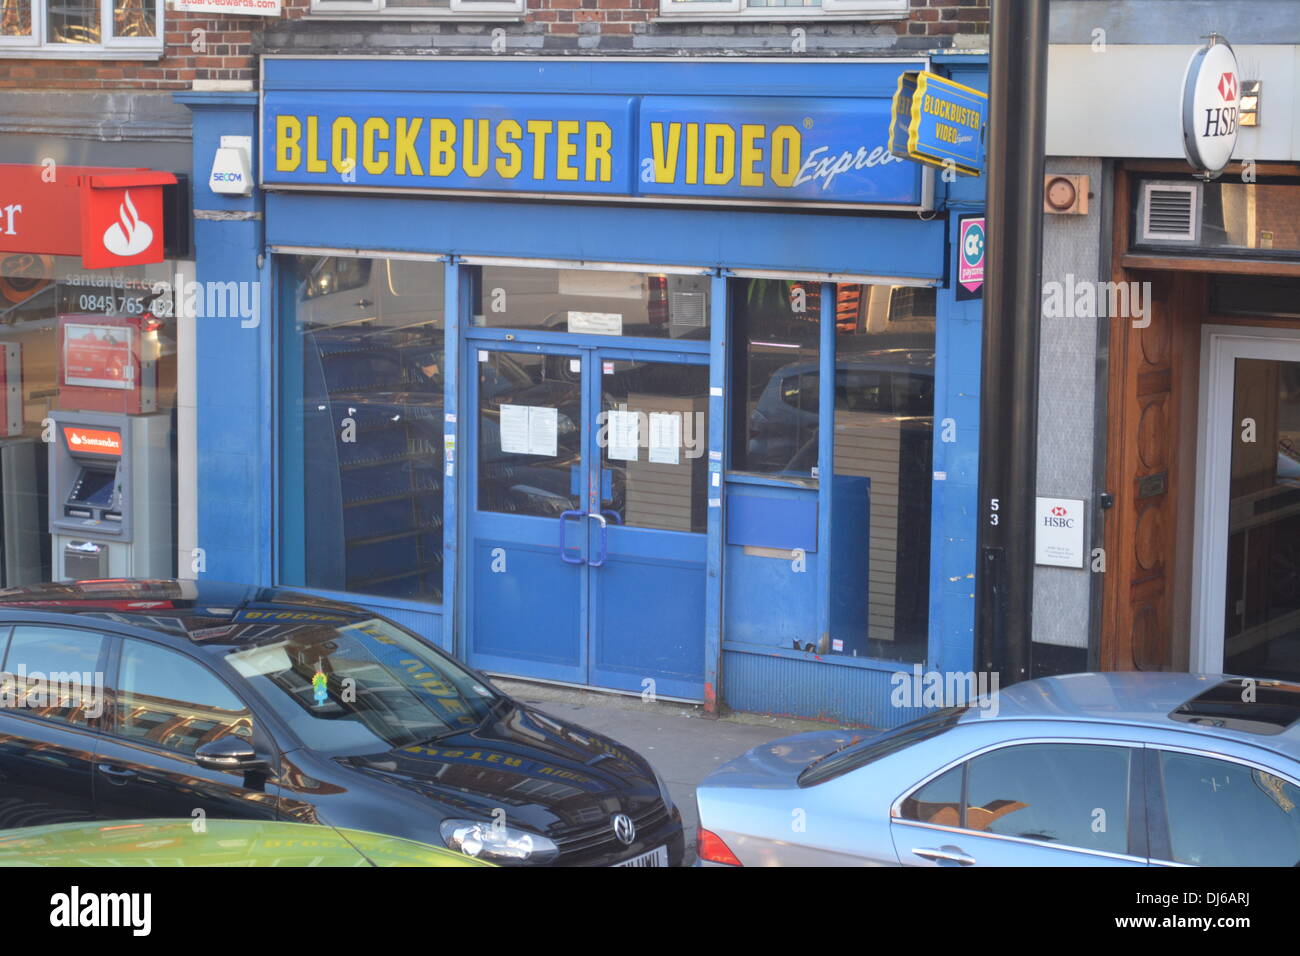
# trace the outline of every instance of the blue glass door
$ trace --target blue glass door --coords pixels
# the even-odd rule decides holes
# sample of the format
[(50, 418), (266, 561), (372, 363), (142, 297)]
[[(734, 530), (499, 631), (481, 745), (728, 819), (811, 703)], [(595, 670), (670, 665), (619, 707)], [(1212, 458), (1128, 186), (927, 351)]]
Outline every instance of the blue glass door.
[(709, 494), (707, 458), (708, 367), (706, 355), (655, 349), (491, 342), (471, 347), (470, 408), (477, 409), (468, 458), (469, 517), (465, 559), (467, 645), (471, 664), (489, 671), (691, 699), (703, 698), (706, 531)]

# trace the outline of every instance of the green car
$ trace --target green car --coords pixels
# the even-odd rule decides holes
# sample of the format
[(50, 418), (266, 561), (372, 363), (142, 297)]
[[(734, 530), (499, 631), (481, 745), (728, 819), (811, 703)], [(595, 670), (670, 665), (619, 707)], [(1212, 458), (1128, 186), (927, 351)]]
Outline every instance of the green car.
[(306, 824), (252, 821), (141, 820), (50, 825), (0, 831), (0, 866), (269, 866), (292, 867), (315, 866), (418, 866), (431, 867), (492, 866), (457, 852), (411, 841), (358, 830)]

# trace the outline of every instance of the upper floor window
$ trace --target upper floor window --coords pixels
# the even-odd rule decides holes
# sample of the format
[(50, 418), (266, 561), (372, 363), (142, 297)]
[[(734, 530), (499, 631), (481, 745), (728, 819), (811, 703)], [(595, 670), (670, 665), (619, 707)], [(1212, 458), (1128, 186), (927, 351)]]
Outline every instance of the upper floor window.
[(51, 58), (154, 58), (162, 54), (163, 46), (163, 0), (0, 0), (0, 55)]
[(907, 17), (908, 0), (660, 0), (660, 15), (671, 17), (697, 17), (716, 18), (732, 16), (760, 19), (788, 19), (842, 16), (876, 19), (894, 19)]
[(434, 16), (474, 17), (478, 16), (499, 17), (521, 16), (524, 12), (525, 0), (311, 0), (311, 13), (318, 15), (334, 15), (359, 16), (377, 15), (390, 18), (415, 18)]

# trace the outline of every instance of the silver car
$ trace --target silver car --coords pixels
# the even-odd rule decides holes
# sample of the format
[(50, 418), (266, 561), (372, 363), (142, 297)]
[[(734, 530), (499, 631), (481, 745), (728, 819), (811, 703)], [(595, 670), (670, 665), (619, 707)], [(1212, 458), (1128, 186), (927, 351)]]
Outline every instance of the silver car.
[(1300, 685), (1215, 675), (1159, 673), (1095, 673), (1046, 678), (1018, 684), (968, 706), (940, 709), (886, 733), (833, 731), (799, 734), (755, 748), (711, 774), (697, 789), (702, 864), (759, 865), (999, 866), (1300, 865)]

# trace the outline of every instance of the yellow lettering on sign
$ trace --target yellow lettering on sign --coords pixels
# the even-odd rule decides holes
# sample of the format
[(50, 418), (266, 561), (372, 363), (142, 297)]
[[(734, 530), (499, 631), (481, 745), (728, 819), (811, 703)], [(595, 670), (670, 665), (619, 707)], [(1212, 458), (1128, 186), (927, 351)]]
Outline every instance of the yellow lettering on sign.
[(357, 123), (349, 117), (338, 117), (333, 122), (331, 132), (331, 162), (336, 173), (354, 172), (357, 165)]
[(707, 157), (705, 172), (705, 183), (711, 185), (721, 185), (729, 183), (735, 174), (736, 152), (735, 131), (730, 125), (724, 124), (710, 123), (705, 125), (705, 145)]
[(681, 124), (671, 122), (667, 127), (667, 140), (665, 144), (665, 123), (653, 122), (651, 126), (651, 139), (654, 182), (659, 183), (674, 183), (679, 154), (681, 134)]
[(400, 176), (409, 174), (416, 176), (423, 175), (423, 169), (416, 150), (415, 142), (423, 123), (423, 119), (419, 117), (414, 118), (398, 117), (396, 121), (395, 142), (395, 173)]
[(306, 169), (308, 173), (327, 173), (327, 165), (325, 160), (320, 158), (318, 154), (318, 117), (310, 114), (306, 119), (307, 154)]
[(478, 178), (486, 173), (489, 163), (489, 121), (485, 119), (464, 119), (463, 124), (464, 132), (462, 150), (462, 167), (467, 175), (472, 178)]
[(518, 121), (506, 119), (499, 122), (496, 129), (496, 148), (502, 155), (496, 159), (495, 166), (498, 175), (506, 179), (514, 179), (522, 169), (522, 151), (518, 143), (522, 136), (522, 129)]
[(612, 131), (608, 124), (598, 121), (587, 122), (585, 142), (585, 179), (589, 182), (609, 182), (612, 175), (612, 161), (611, 157), (612, 139)]
[(581, 126), (579, 122), (564, 120), (556, 123), (556, 179), (563, 181), (577, 181), (579, 177), (578, 170), (572, 161), (576, 158), (578, 146), (572, 139), (579, 133)]
[(527, 132), (533, 137), (533, 179), (539, 181), (545, 179), (545, 156), (547, 136), (553, 131), (554, 125), (553, 121), (529, 120), (526, 125)]
[(792, 186), (801, 166), (801, 138), (798, 129), (789, 125), (780, 125), (772, 134), (771, 165), (770, 177), (772, 182), (781, 187), (788, 188)]
[(429, 135), (430, 151), (428, 175), (445, 177), (451, 174), (455, 167), (455, 154), (454, 147), (457, 137), (456, 126), (452, 120), (444, 118), (430, 118), (429, 123)]
[(691, 184), (697, 184), (699, 180), (699, 129), (698, 124), (686, 124), (686, 154), (687, 158), (686, 169), (686, 183)]
[(763, 160), (764, 152), (759, 143), (766, 131), (765, 126), (754, 124), (744, 124), (741, 128), (741, 145), (740, 184), (744, 186), (761, 187), (764, 183), (763, 174), (755, 167)]
[(364, 122), (363, 129), (363, 142), (362, 163), (367, 173), (377, 175), (386, 172), (390, 161), (390, 153), (386, 150), (376, 150), (376, 140), (387, 140), (390, 133), (390, 127), (387, 121), (379, 117), (371, 117)]
[(302, 152), (300, 144), (302, 133), (302, 124), (297, 117), (289, 115), (278, 115), (276, 119), (276, 171), (289, 172), (296, 171), (302, 160)]

